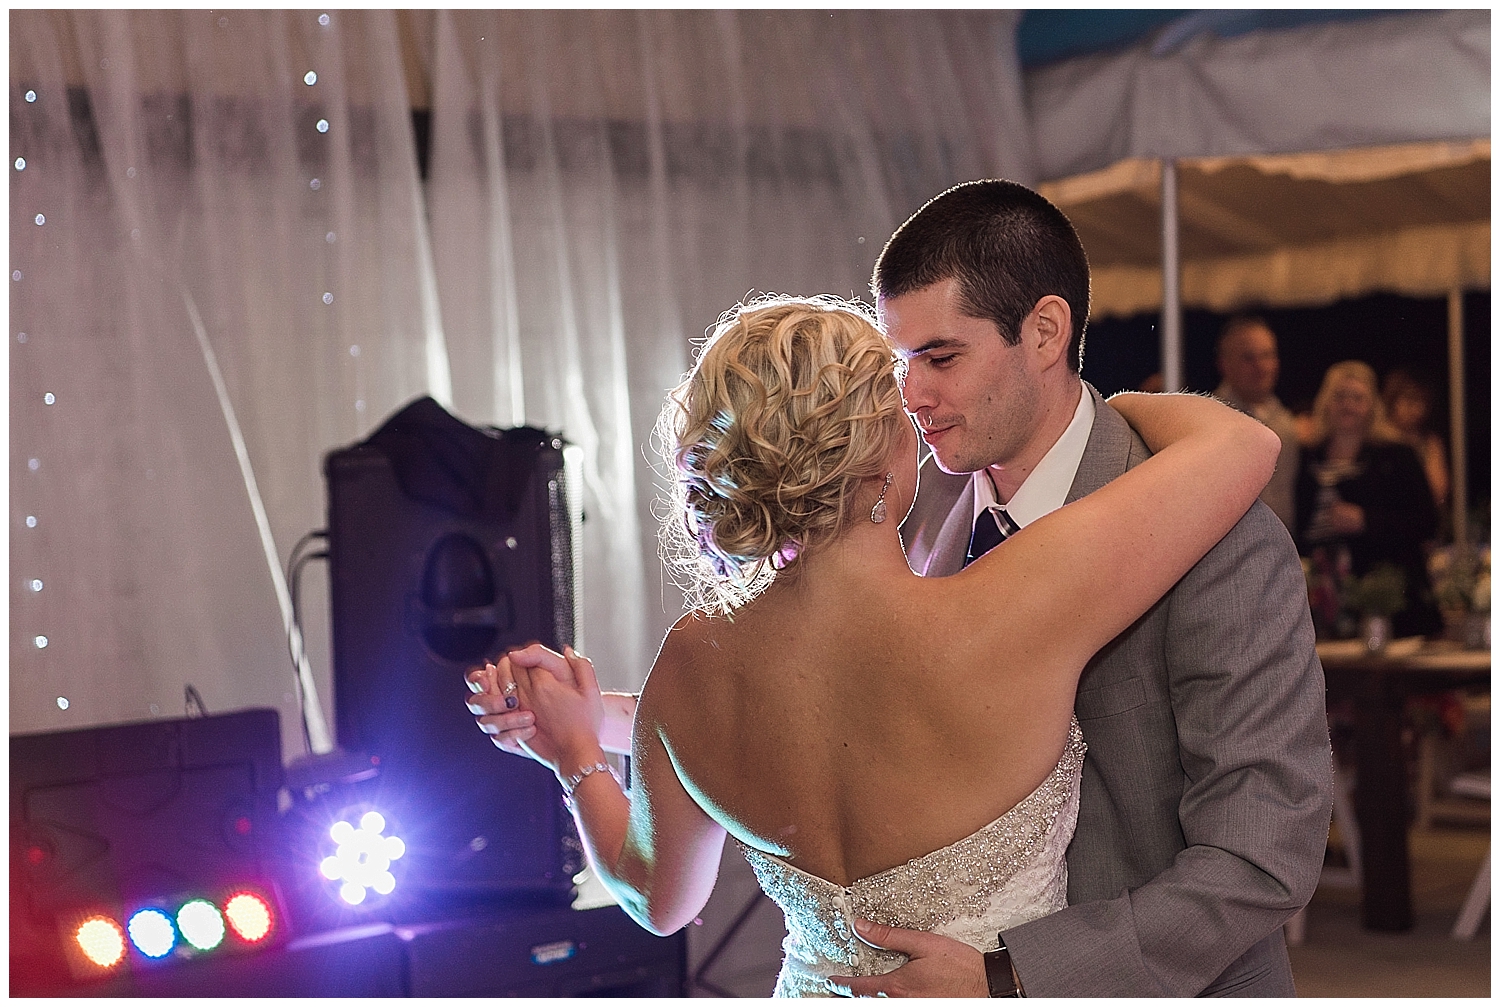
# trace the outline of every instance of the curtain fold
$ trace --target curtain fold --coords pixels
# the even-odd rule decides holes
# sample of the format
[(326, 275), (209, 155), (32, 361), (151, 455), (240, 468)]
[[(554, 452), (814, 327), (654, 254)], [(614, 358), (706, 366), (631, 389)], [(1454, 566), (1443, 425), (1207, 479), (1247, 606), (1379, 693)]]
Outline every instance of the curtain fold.
[[(180, 714), (183, 684), (195, 684), (213, 711), (260, 704), (281, 710), (287, 755), (301, 751), (293, 675), (284, 640), (285, 600), (265, 551), (284, 561), (300, 535), (325, 523), (322, 456), (363, 437), (404, 402), (428, 392), (471, 424), (538, 425), (562, 432), (579, 449), (584, 520), (582, 634), (607, 686), (636, 687), (681, 604), (656, 558), (651, 433), (663, 395), (690, 363), (693, 342), (737, 301), (763, 291), (867, 297), (868, 272), (890, 230), (943, 187), (974, 177), (1035, 175), (1013, 47), (1014, 12), (438, 11), (421, 62), (432, 70), (429, 177), (420, 178), (397, 16), (385, 11), (256, 11), (17, 11), (11, 13), (11, 149), (26, 165), (11, 167), (11, 730), (28, 732)], [(323, 577), (312, 573), (301, 594), (320, 698), (332, 718)]]
[(450, 344), (475, 362), (454, 383), (458, 412), (488, 422), (526, 421), (561, 431), (584, 450), (583, 638), (607, 687), (635, 688), (643, 678), (662, 633), (681, 613), (680, 596), (663, 576), (655, 545), (657, 484), (651, 435), (663, 395), (691, 363), (692, 346), (727, 308), (758, 292), (829, 293), (867, 299), (869, 271), (890, 231), (925, 201), (960, 180), (1001, 175), (1028, 181), (1033, 176), (1030, 136), (1021, 101), (1011, 13), (672, 11), (439, 11), (434, 28), (432, 170), (428, 191), (441, 304)]
[[(12, 571), (43, 590), (12, 592), (11, 730), (41, 730), (182, 714), (184, 683), (194, 684), (213, 711), (255, 705), (279, 708), (288, 757), (303, 749), (281, 602), (226, 420), (238, 421), (280, 566), (300, 535), (325, 524), (321, 458), (330, 449), (362, 438), (388, 413), (423, 391), (442, 395), (447, 370), (414, 144), (391, 13), (335, 12), (321, 25), (316, 12), (32, 11), (11, 13), (11, 150), (27, 162), (12, 174), (11, 257), (24, 278), (12, 282)], [(332, 710), (321, 573), (308, 577), (306, 611), (321, 699)], [(214, 393), (209, 356), (222, 372), (229, 412)], [(201, 318), (209, 354), (201, 349), (192, 314)], [(46, 226), (21, 224), (45, 212)]]

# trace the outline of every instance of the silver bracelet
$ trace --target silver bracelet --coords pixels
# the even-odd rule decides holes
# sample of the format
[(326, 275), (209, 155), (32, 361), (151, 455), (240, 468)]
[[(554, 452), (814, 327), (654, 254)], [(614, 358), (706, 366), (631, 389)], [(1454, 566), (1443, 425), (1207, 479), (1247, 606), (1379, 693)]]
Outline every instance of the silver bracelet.
[(611, 765), (603, 761), (582, 767), (578, 772), (560, 780), (564, 798), (564, 803), (571, 809), (573, 805), (572, 796), (575, 789), (584, 779), (597, 772), (606, 772), (619, 783), (619, 779)]

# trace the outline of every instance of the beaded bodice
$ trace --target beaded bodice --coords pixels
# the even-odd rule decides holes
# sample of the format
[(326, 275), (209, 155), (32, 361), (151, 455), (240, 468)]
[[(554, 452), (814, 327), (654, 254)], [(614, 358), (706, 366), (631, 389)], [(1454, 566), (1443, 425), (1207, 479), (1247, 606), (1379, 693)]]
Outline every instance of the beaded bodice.
[(897, 927), (932, 931), (961, 940), (982, 951), (996, 948), (999, 931), (1059, 910), (1066, 904), (1067, 875), (1065, 853), (1076, 823), (1081, 769), (1086, 747), (1075, 719), (1058, 765), (1041, 785), (1004, 815), (959, 842), (843, 887), (801, 870), (783, 859), (740, 844), (765, 893), (784, 911), (788, 933), (783, 945), (785, 959), (776, 990), (776, 996), (829, 996), (826, 978), (835, 975), (867, 976), (888, 972), (905, 962), (905, 955), (876, 949), (856, 938), (852, 920), (858, 917)]

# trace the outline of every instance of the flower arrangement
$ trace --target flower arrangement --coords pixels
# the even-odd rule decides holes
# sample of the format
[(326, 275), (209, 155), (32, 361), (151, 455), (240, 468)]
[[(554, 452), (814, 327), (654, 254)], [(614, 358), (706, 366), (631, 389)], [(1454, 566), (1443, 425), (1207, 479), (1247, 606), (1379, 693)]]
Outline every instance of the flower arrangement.
[(1438, 604), (1441, 609), (1449, 638), (1461, 641), (1465, 647), (1473, 649), (1489, 648), (1490, 641), (1490, 550), (1488, 545), (1474, 547), (1448, 546), (1434, 551), (1429, 558), (1429, 570)]
[(1390, 564), (1379, 564), (1362, 577), (1350, 577), (1345, 584), (1343, 593), (1346, 606), (1365, 617), (1390, 617), (1406, 607), (1404, 572)]
[(1428, 567), (1439, 608), (1447, 612), (1486, 613), (1490, 612), (1490, 549), (1487, 544), (1479, 547), (1451, 545), (1434, 550), (1429, 559)]

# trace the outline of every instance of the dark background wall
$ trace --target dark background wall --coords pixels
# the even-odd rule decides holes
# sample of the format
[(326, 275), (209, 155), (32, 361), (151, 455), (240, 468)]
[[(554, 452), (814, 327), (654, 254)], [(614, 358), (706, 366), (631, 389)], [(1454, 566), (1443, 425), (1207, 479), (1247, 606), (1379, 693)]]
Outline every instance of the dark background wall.
[[(1422, 299), (1382, 294), (1338, 302), (1323, 308), (1258, 310), (1278, 337), (1281, 365), (1277, 394), (1295, 413), (1309, 410), (1326, 368), (1345, 359), (1363, 359), (1381, 376), (1401, 366), (1428, 380), (1435, 394), (1434, 429), (1448, 441), (1447, 299)], [(1490, 291), (1470, 291), (1464, 295), (1465, 358), (1469, 497), (1471, 506), (1488, 506), (1491, 468)], [(1093, 321), (1087, 329), (1083, 375), (1105, 395), (1135, 387), (1160, 368), (1159, 314)], [(1200, 310), (1184, 311), (1184, 375), (1190, 390), (1211, 391), (1220, 383), (1215, 364), (1215, 343), (1228, 315)]]

